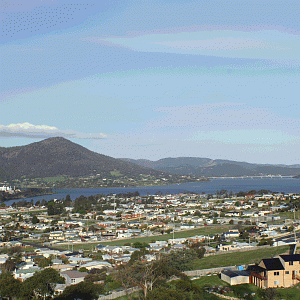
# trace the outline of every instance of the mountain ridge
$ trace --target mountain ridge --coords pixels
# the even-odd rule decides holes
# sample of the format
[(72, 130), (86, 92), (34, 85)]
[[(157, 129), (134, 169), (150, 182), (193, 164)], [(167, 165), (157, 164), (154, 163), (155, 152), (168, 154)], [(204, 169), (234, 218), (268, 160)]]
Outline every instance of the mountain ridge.
[(150, 167), (154, 169), (159, 170), (173, 174), (200, 177), (200, 176), (209, 177), (227, 177), (254, 176), (276, 175), (289, 176), (297, 176), (300, 172), (300, 165), (295, 164), (291, 165), (277, 164), (263, 164), (243, 162), (220, 159), (213, 159), (197, 157), (179, 157), (175, 158), (165, 158), (154, 161), (142, 159), (137, 159), (121, 158), (121, 160), (127, 161), (138, 164), (138, 165)]
[(36, 177), (48, 177), (62, 175), (72, 176), (77, 177), (99, 173), (108, 174), (113, 171), (117, 170), (129, 176), (141, 174), (160, 175), (164, 173), (162, 171), (151, 169), (118, 159), (91, 151), (84, 147), (61, 137), (54, 137), (22, 146), (4, 148), (0, 148), (0, 176), (5, 179), (8, 178), (18, 178), (23, 176)]

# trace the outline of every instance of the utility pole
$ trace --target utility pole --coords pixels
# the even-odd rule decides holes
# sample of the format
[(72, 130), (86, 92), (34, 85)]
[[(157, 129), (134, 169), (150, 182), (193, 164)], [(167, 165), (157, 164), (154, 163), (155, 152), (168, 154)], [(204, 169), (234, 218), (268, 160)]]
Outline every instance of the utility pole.
[(173, 244), (174, 242), (174, 234), (175, 228), (175, 224), (173, 224)]

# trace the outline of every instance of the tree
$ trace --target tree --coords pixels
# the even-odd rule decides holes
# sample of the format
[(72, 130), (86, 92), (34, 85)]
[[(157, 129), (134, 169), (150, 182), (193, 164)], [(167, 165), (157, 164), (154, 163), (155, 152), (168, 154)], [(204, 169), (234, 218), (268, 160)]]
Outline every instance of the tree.
[(119, 266), (114, 274), (114, 278), (119, 281), (124, 288), (126, 293), (130, 297), (127, 292), (129, 287), (133, 286), (137, 286), (141, 288), (143, 292), (144, 298), (146, 298), (149, 291), (151, 291), (157, 282), (163, 280), (169, 279), (172, 275), (181, 276), (181, 273), (168, 265), (168, 264), (164, 257), (156, 261), (148, 262), (135, 261), (132, 265), (128, 264), (124, 266)]
[(247, 231), (243, 231), (240, 235), (241, 239), (246, 240), (250, 239), (249, 238), (249, 233)]
[(88, 282), (84, 281), (74, 285), (67, 286), (62, 294), (53, 298), (56, 300), (91, 300), (98, 299), (100, 293), (103, 293), (104, 290), (103, 285), (95, 284)]
[(3, 264), (2, 263), (2, 268), (4, 271), (11, 272), (14, 270), (15, 270), (16, 266), (16, 265), (15, 261), (10, 258)]
[(51, 268), (48, 268), (36, 273), (31, 277), (25, 280), (23, 284), (22, 283), (22, 288), (21, 293), (24, 299), (27, 299), (41, 297), (45, 298), (53, 295), (55, 286), (58, 283), (65, 283), (65, 279), (59, 275), (59, 272)]
[(48, 266), (52, 265), (51, 259), (49, 258), (40, 258), (39, 260), (38, 258), (36, 262), (40, 268), (44, 268)]
[(0, 297), (2, 298), (15, 299), (18, 297), (19, 297), (21, 286), (21, 282), (13, 277), (10, 273), (6, 272), (5, 272), (0, 275)]
[(182, 250), (179, 250), (175, 252), (169, 253), (171, 254), (166, 255), (165, 259), (167, 265), (179, 271), (184, 271), (192, 269), (194, 260), (197, 259), (197, 254), (195, 250), (193, 249), (186, 249)]
[(70, 206), (72, 202), (70, 195), (68, 193), (68, 196), (67, 194), (64, 202), (65, 206)]
[(272, 246), (273, 244), (273, 243), (272, 239), (266, 239), (264, 238), (260, 240), (258, 244), (258, 246), (268, 245)]
[(134, 244), (133, 242), (133, 247), (136, 248), (140, 248), (138, 249), (149, 247), (149, 244), (148, 244), (144, 242), (143, 243), (139, 242), (135, 242)]
[(31, 224), (35, 224), (39, 223), (39, 220), (36, 216), (35, 214), (32, 218), (31, 222), (33, 223)]
[(207, 299), (207, 298), (203, 296), (203, 291), (196, 285), (187, 278), (183, 278), (175, 282), (175, 289), (169, 284), (168, 283), (164, 283), (151, 291), (149, 293), (146, 298), (146, 300), (191, 300), (189, 299), (198, 300), (202, 300)]
[(89, 272), (87, 268), (83, 267), (82, 267), (77, 270), (80, 272), (87, 272), (88, 273)]
[(131, 255), (129, 263), (131, 264), (132, 263), (136, 261), (141, 259), (142, 256), (143, 258), (144, 254), (145, 253), (140, 252), (142, 251), (137, 250), (135, 251), (131, 254)]

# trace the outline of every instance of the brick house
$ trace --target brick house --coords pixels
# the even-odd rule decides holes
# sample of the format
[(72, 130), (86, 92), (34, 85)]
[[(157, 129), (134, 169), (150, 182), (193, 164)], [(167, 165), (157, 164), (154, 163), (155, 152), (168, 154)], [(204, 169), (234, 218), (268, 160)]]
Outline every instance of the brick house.
[(293, 254), (291, 255), (280, 255), (276, 257), (269, 259), (263, 259), (258, 265), (253, 267), (251, 271), (250, 282), (262, 288), (284, 287), (285, 288), (290, 287), (300, 282), (300, 254)]

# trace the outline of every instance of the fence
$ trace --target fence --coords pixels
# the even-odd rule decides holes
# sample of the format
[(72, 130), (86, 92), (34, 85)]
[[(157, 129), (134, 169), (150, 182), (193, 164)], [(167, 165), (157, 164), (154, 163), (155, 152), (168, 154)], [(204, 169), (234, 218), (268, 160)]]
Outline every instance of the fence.
[[(109, 300), (113, 299), (123, 296), (127, 295), (126, 294), (126, 293), (123, 289), (123, 291), (116, 292), (112, 292), (112, 293), (108, 295), (102, 296), (99, 297), (98, 300)], [(127, 291), (128, 294), (130, 294), (140, 290), (140, 288), (138, 287), (132, 287), (134, 288), (129, 288)]]
[[(226, 268), (229, 268), (234, 270), (238, 270), (238, 267), (236, 266), (226, 266), (228, 267), (223, 267), (206, 269), (189, 271), (182, 272), (188, 276), (203, 276), (209, 274), (219, 273)], [(107, 295), (98, 297), (98, 300), (111, 300), (126, 295), (126, 293), (123, 289), (123, 291), (116, 292), (112, 292), (112, 294)], [(128, 294), (141, 290), (139, 287), (132, 287), (134, 288), (129, 288), (127, 291)], [(242, 266), (245, 267), (245, 266), (246, 265)]]
[[(236, 266), (225, 266), (227, 267), (222, 267), (206, 269), (196, 270), (188, 271), (184, 271), (183, 273), (188, 276), (204, 276), (210, 274), (220, 273), (223, 270), (229, 268), (229, 269), (238, 270), (238, 267)], [(247, 265), (243, 265), (244, 269), (246, 266)]]
[(263, 245), (265, 246), (259, 246), (247, 247), (241, 248), (225, 251), (219, 251), (215, 252), (207, 253), (204, 254), (204, 257), (218, 255), (229, 253), (240, 252), (246, 251), (257, 250), (266, 248), (270, 248), (272, 246), (268, 245)]

